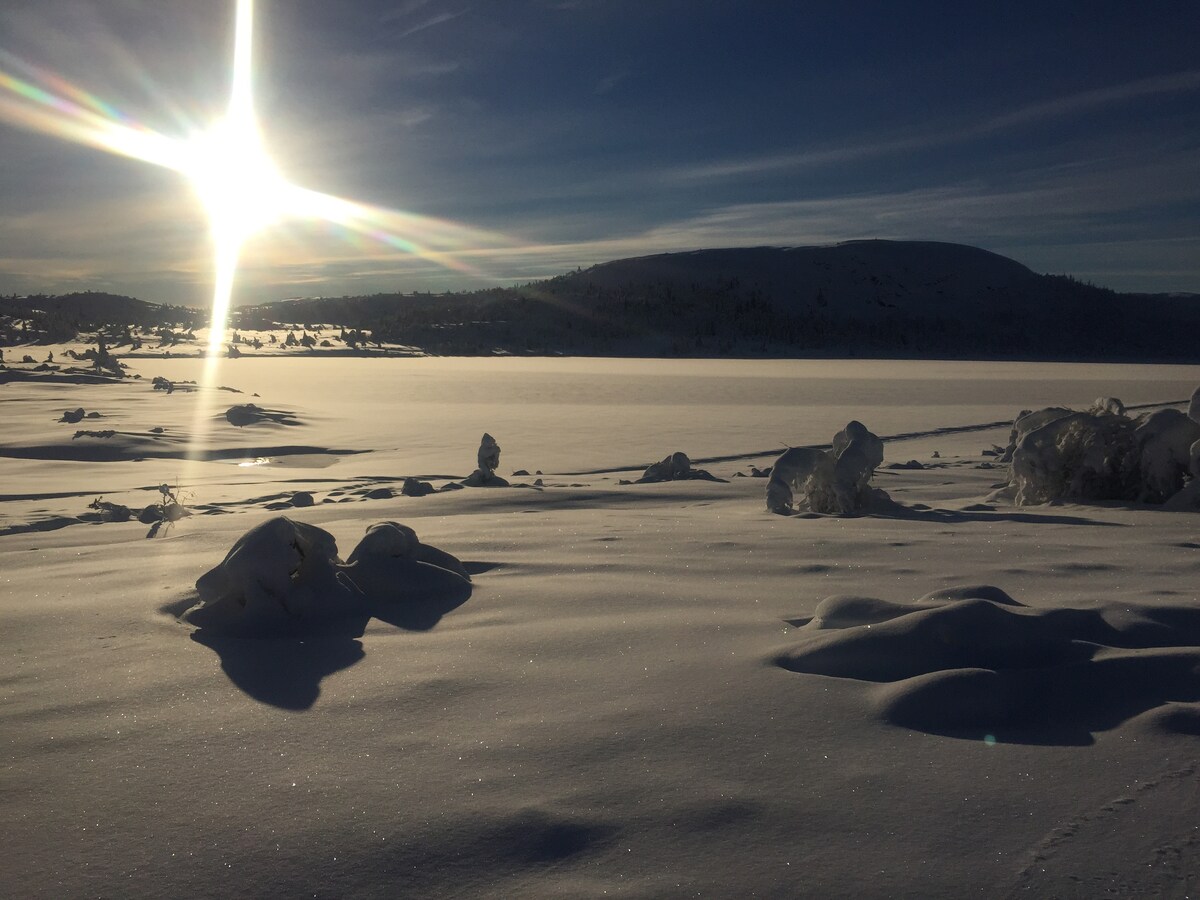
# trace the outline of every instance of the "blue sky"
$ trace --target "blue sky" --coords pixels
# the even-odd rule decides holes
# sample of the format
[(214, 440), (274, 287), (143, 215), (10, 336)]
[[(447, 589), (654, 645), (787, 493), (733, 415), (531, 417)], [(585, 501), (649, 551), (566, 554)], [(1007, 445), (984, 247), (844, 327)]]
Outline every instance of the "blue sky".
[[(470, 274), (314, 222), (288, 221), (245, 247), (239, 302), (295, 296), (458, 288), (525, 281), (611, 258), (698, 247), (822, 243), (866, 237), (960, 241), (1009, 255), (1032, 267), (1126, 290), (1200, 290), (1200, 3), (757, 2), (753, 0), (491, 0), (487, 2), (258, 0), (256, 104), (271, 153), (291, 180), (316, 190), (464, 225), (453, 233)], [(159, 301), (202, 304), (212, 287), (204, 215), (179, 174), (4, 123), (14, 98), (0, 92), (0, 293), (101, 288)], [(233, 0), (2, 0), (0, 9), (0, 70), (26, 78), (30, 64), (85, 88), (137, 122), (176, 137), (220, 115), (225, 101), (232, 41)]]

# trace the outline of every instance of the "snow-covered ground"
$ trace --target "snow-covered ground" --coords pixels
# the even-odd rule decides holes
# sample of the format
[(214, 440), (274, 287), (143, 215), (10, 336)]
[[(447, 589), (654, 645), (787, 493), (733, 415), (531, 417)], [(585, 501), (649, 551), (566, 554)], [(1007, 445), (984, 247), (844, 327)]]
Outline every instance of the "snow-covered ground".
[[(991, 452), (1020, 410), (1056, 405), (1085, 409), (1099, 396), (1186, 409), (1200, 368), (981, 363), (479, 359), (224, 359), (215, 382), (242, 392), (186, 389), (204, 374), (200, 359), (128, 359), (142, 379), (118, 384), (0, 384), (0, 696), (5, 896), (1008, 896), (1186, 895), (1200, 888), (1200, 752), (1200, 516), (1133, 504), (1010, 506), (984, 500), (1008, 473)], [(465, 564), (470, 588), (425, 586), (314, 635), (239, 638), (175, 618), (198, 600), (195, 584), (252, 528), (279, 514), (330, 533), (345, 561), (373, 523), (394, 520)], [(872, 481), (896, 502), (867, 515), (782, 517), (765, 511), (766, 479), (742, 477), (789, 445), (822, 444), (854, 418), (884, 439), (885, 461)], [(471, 474), (484, 431), (499, 443), (505, 486), (401, 495), (408, 475), (441, 487)], [(675, 450), (725, 480), (620, 485)], [(96, 498), (137, 513), (160, 500), (164, 482), (194, 515), (171, 522), (103, 522)], [(226, 415), (232, 406), (254, 403), (265, 415)]]

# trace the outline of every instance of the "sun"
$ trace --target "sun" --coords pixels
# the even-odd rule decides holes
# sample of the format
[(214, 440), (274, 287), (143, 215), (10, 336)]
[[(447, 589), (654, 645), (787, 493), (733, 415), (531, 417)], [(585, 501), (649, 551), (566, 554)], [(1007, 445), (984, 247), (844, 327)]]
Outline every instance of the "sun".
[(279, 220), (287, 211), (289, 194), (295, 189), (285, 179), (266, 151), (253, 117), (232, 110), (229, 116), (187, 144), (180, 170), (189, 180), (193, 190), (205, 208), (214, 258), (215, 279), (209, 338), (209, 353), (219, 352), (223, 342), (237, 264), (243, 243), (256, 233)]
[(355, 243), (361, 236), (376, 244), (491, 282), (468, 258), (516, 247), (505, 235), (406, 211), (351, 201), (288, 182), (267, 151), (254, 109), (252, 59), (254, 0), (236, 0), (234, 49), (228, 105), (222, 118), (181, 137), (169, 136), (142, 124), (101, 98), (55, 74), (26, 63), (0, 50), (0, 64), (17, 69), (19, 76), (0, 69), (0, 120), (181, 173), (204, 209), (214, 266), (211, 319), (207, 355), (212, 359), (221, 354), (240, 256), (248, 239), (286, 219), (330, 223), (338, 236)]
[(286, 210), (289, 194), (296, 189), (286, 181), (264, 148), (254, 111), (252, 77), (253, 0), (238, 0), (235, 17), (235, 41), (230, 98), (227, 116), (185, 144), (179, 166), (206, 209), (214, 255), (215, 280), (209, 340), (209, 355), (219, 351), (223, 343), (239, 253), (246, 239), (279, 219)]
[(255, 233), (280, 219), (286, 210), (289, 185), (264, 148), (255, 123), (228, 118), (189, 144), (190, 158), (182, 168), (205, 209), (215, 245), (240, 244)]
[(253, 105), (252, 60), (253, 0), (238, 0), (235, 18), (235, 41), (229, 106), (225, 117), (187, 144), (181, 170), (190, 180), (208, 214), (215, 246), (239, 245), (257, 231), (276, 221), (285, 210), (287, 192), (291, 189), (264, 148)]

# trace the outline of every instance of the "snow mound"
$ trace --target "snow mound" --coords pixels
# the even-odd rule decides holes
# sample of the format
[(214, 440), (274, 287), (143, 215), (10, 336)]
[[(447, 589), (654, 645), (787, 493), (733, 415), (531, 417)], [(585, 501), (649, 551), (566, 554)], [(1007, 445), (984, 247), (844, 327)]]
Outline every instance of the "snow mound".
[(337, 636), (348, 631), (359, 635), (372, 615), (402, 627), (425, 629), (436, 623), (442, 614), (462, 602), (470, 593), (470, 577), (462, 563), (449, 553), (420, 542), (414, 530), (395, 521), (372, 524), (345, 564), (340, 560), (334, 535), (316, 526), (279, 516), (255, 526), (238, 539), (222, 561), (195, 582), (200, 601), (180, 618), (206, 633), (235, 637)]
[(445, 551), (422, 543), (413, 529), (397, 522), (388, 521), (371, 525), (363, 538), (351, 554), (343, 571), (365, 595), (382, 600), (391, 600), (427, 594), (440, 586), (455, 590), (470, 584), (471, 578), (460, 560)]
[(290, 411), (269, 409), (261, 407), (253, 403), (236, 404), (228, 408), (225, 414), (225, 418), (228, 423), (239, 428), (267, 423), (293, 426), (301, 424), (295, 417), (295, 413)]
[(799, 630), (803, 640), (775, 656), (775, 663), (788, 671), (875, 683), (871, 691), (875, 712), (886, 722), (927, 732), (963, 737), (1090, 743), (1092, 733), (1113, 728), (1133, 717), (1171, 703), (1200, 701), (1200, 609), (1194, 607), (1113, 603), (1087, 608), (1040, 609), (1022, 605), (994, 586), (979, 585), (932, 593), (908, 605), (863, 597), (834, 596), (820, 603), (812, 620)]
[(724, 481), (706, 470), (693, 468), (689, 458), (684, 452), (676, 451), (658, 462), (654, 463), (647, 467), (642, 477), (632, 483), (656, 483), (681, 480), (697, 480)]
[(801, 447), (789, 448), (774, 462), (766, 491), (767, 510), (785, 516), (803, 508), (818, 513), (846, 514), (863, 509), (882, 492), (871, 488), (870, 481), (883, 459), (883, 441), (858, 421), (852, 421), (834, 436), (830, 451)]
[(1200, 423), (1175, 409), (1162, 409), (1135, 419), (1126, 416), (1121, 401), (1103, 397), (1086, 413), (1053, 408), (1020, 414), (1014, 423), (1007, 457), (1011, 458), (1010, 490), (1015, 504), (1026, 505), (1055, 501), (1122, 500), (1171, 505), (1174, 509), (1193, 509), (1196, 490), (1189, 483), (1200, 471), (1200, 454), (1196, 445), (1200, 438)]
[(402, 486), (401, 492), (404, 496), (417, 497), (425, 496), (436, 491), (431, 483), (419, 479), (415, 477), (406, 477)]

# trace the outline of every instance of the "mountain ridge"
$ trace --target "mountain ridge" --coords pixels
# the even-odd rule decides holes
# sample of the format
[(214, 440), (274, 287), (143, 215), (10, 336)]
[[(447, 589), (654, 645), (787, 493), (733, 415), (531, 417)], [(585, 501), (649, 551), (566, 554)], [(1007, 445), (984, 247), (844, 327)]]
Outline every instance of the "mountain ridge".
[[(721, 248), (655, 254), (612, 260), (527, 285), (445, 294), (391, 294), (279, 301), (235, 310), (233, 325), (246, 330), (277, 324), (325, 323), (371, 332), (376, 340), (401, 343), (448, 356), (498, 353), (636, 356), (849, 356), (1199, 361), (1200, 296), (1188, 294), (1128, 294), (1086, 284), (1067, 276), (1038, 274), (1014, 259), (977, 247), (933, 241), (859, 240), (830, 245)], [(154, 307), (144, 315), (178, 313), (175, 307)], [(0, 300), (0, 315), (15, 301)]]

